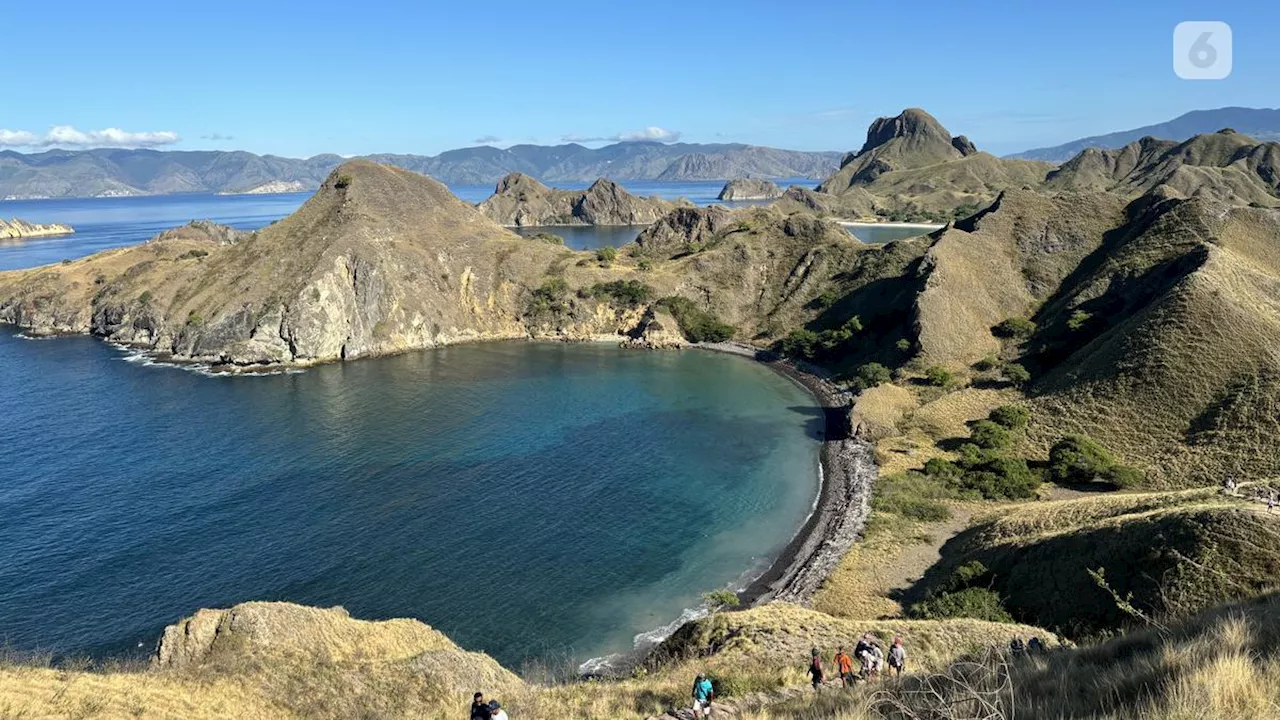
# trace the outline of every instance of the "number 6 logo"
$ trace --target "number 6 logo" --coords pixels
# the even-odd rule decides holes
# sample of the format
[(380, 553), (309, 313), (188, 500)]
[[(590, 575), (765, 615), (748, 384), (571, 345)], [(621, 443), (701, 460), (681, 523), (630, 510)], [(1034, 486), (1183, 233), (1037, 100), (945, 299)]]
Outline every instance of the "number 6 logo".
[(1173, 39), (1173, 67), (1178, 77), (1190, 80), (1216, 80), (1228, 77), (1232, 69), (1232, 30), (1225, 22), (1213, 21), (1182, 22), (1175, 27)]

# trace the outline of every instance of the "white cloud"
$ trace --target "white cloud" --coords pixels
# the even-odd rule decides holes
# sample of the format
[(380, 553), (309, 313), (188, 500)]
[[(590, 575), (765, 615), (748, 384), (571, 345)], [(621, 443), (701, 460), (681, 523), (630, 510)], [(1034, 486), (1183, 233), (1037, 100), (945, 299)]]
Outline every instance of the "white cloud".
[(591, 142), (624, 142), (647, 141), (669, 143), (678, 141), (682, 134), (678, 131), (674, 131), (655, 126), (650, 126), (640, 130), (623, 132), (610, 136), (588, 136), (568, 135), (561, 137), (564, 142), (586, 143)]
[(94, 147), (143, 148), (164, 146), (179, 142), (180, 138), (176, 133), (169, 131), (145, 132), (130, 132), (115, 128), (108, 128), (101, 130), (82, 131), (68, 125), (51, 127), (42, 137), (28, 131), (0, 129), (0, 147), (43, 148), (59, 147), (64, 148), (90, 148)]
[(485, 135), (474, 139), (473, 142), (478, 145), (493, 145), (500, 144), (504, 141), (500, 137), (493, 135)]
[(201, 139), (213, 141), (230, 141), (236, 139), (232, 135), (214, 132), (210, 134), (201, 136)]

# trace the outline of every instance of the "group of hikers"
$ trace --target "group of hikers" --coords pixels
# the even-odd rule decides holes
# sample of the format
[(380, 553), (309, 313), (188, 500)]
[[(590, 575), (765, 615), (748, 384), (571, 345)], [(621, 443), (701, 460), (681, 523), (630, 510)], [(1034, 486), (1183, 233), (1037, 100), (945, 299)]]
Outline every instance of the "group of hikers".
[(1015, 636), (1010, 642), (1010, 653), (1014, 658), (1018, 658), (1030, 655), (1041, 654), (1047, 652), (1047, 648), (1039, 637), (1032, 637), (1029, 641), (1025, 642), (1019, 637)]
[(473, 697), (470, 714), (470, 720), (509, 720), (509, 716), (502, 708), (500, 703), (496, 700), (486, 702), (483, 692), (476, 692)]
[[(1247, 489), (1247, 498), (1257, 502), (1265, 502), (1269, 512), (1274, 512), (1280, 503), (1280, 492), (1266, 485), (1253, 485)], [(1222, 483), (1226, 493), (1234, 496), (1239, 494), (1239, 485), (1235, 480), (1229, 478)]]
[[(896, 637), (886, 653), (877, 638), (870, 633), (866, 633), (860, 639), (855, 647), (852, 657), (840, 646), (833, 658), (833, 663), (842, 687), (848, 687), (859, 680), (870, 681), (876, 680), (884, 670), (886, 665), (893, 674), (899, 676), (904, 672), (906, 665), (906, 651), (901, 636)], [(826, 682), (826, 675), (819, 650), (815, 647), (812, 651), (808, 671), (813, 686), (815, 690)], [(858, 664), (860, 670), (855, 675), (854, 668), (855, 660)]]

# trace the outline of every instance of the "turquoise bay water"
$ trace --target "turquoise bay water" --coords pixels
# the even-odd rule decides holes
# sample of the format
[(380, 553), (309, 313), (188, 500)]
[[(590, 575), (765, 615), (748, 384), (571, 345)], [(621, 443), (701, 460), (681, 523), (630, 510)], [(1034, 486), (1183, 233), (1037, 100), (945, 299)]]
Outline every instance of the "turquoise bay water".
[[(766, 567), (807, 517), (816, 492), (819, 412), (811, 395), (756, 363), (711, 353), (623, 351), (613, 346), (511, 343), (450, 348), (266, 376), (210, 378), (184, 369), (156, 366), (91, 338), (27, 340), (0, 326), (0, 642), (20, 649), (103, 655), (149, 648), (164, 625), (201, 608), (257, 599), (346, 606), (357, 618), (416, 617), (438, 627), (466, 647), (487, 651), (515, 667), (528, 660), (577, 661), (631, 649), (635, 636), (674, 622), (707, 591), (742, 582)], [(0, 214), (75, 224), (78, 235), (0, 245), (0, 269), (30, 267), (140, 241), (194, 217), (254, 229), (290, 212), (305, 195), (140, 198), (0, 202)]]
[(519, 342), (456, 347), (257, 377), (207, 377), (180, 368), (144, 367), (116, 348), (86, 337), (30, 341), (3, 331), (0, 335), (0, 437), (5, 438), (0, 492), (0, 638), (18, 648), (106, 655), (153, 643), (163, 626), (197, 609), (256, 599), (345, 606), (356, 618), (422, 618), (470, 649), (484, 650), (515, 666), (530, 658), (580, 661), (631, 648), (634, 636), (674, 621), (703, 594), (762, 570), (801, 525), (817, 492), (818, 410), (809, 394), (755, 362), (704, 352), (638, 352), (609, 346)]

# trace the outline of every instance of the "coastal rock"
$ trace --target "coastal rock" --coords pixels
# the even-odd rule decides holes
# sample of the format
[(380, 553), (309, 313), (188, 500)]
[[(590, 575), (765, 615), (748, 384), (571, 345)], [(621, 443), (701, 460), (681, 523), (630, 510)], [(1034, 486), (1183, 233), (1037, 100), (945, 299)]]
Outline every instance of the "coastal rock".
[(631, 194), (613, 181), (602, 178), (597, 180), (585, 191), (554, 190), (521, 173), (511, 173), (500, 180), (493, 195), (478, 206), (481, 213), (499, 224), (519, 227), (565, 225), (644, 225), (652, 223), (674, 208), (693, 206), (687, 200), (669, 201), (657, 197), (643, 198)]
[(782, 190), (775, 184), (767, 180), (753, 179), (734, 179), (727, 182), (718, 195), (718, 199), (724, 201), (771, 200), (782, 196)]
[(627, 347), (650, 349), (679, 349), (688, 345), (674, 317), (668, 312), (657, 310), (651, 308), (643, 317), (630, 337), (622, 344)]
[(7, 222), (0, 217), (0, 239), (21, 239), (63, 235), (75, 233), (73, 228), (63, 224), (40, 224), (30, 223), (15, 217)]

